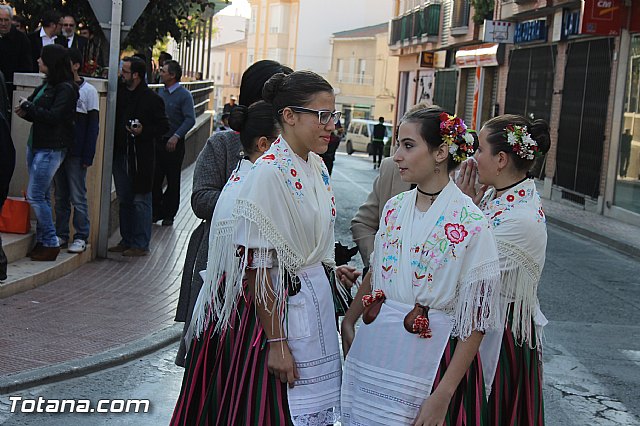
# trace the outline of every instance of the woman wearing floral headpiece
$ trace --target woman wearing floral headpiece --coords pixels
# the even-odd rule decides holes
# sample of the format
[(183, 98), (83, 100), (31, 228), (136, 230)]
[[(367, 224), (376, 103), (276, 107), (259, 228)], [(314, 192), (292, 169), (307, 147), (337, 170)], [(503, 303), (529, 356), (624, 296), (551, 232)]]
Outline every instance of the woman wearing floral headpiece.
[(486, 421), (486, 403), (481, 369), (477, 353), (484, 331), (500, 325), (499, 307), (500, 277), (497, 248), (489, 224), (472, 200), (461, 192), (448, 174), (473, 153), (473, 139), (462, 120), (433, 107), (410, 112), (402, 118), (398, 134), (399, 147), (394, 156), (403, 181), (417, 184), (416, 188), (391, 198), (384, 207), (375, 241), (370, 270), (344, 319), (343, 326), (351, 328), (361, 313), (365, 324), (359, 328), (354, 340), (343, 342), (347, 356), (344, 368), (342, 392), (342, 425), (391, 425), (479, 425)]
[[(479, 135), (479, 146), (473, 161), (464, 162), (457, 182), (462, 190), (476, 200), (494, 230), (499, 252), (502, 277), (502, 310), (505, 317), (505, 328), (487, 333), (480, 349), (489, 401), (489, 417), (491, 425), (544, 425), (542, 383), (541, 330), (546, 321), (540, 310), (537, 295), (537, 287), (544, 264), (547, 239), (545, 219), (535, 182), (526, 176), (536, 158), (547, 152), (550, 146), (549, 126), (544, 120), (531, 121), (521, 116), (503, 115), (489, 120), (483, 127)], [(475, 191), (476, 175), (483, 187)]]

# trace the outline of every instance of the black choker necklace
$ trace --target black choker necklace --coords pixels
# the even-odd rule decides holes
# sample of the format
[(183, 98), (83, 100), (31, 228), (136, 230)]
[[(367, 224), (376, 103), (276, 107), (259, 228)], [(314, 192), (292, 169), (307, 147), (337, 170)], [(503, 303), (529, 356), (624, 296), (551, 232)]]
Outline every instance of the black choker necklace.
[(501, 192), (507, 190), (516, 186), (528, 179), (528, 176), (524, 176), (526, 177), (508, 186), (501, 188), (496, 188), (496, 192)]
[(423, 191), (417, 186), (416, 187), (417, 191), (422, 194), (431, 197), (431, 201), (432, 205), (435, 200), (435, 198), (442, 192), (442, 188), (440, 191), (434, 193), (430, 193)]

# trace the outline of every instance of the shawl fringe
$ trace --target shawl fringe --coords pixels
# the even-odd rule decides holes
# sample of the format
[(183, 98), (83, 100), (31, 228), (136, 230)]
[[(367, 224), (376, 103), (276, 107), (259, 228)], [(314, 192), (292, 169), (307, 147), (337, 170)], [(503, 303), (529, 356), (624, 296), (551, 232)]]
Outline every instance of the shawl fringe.
[(499, 266), (496, 261), (491, 260), (472, 268), (458, 285), (457, 301), (450, 313), (453, 317), (453, 327), (451, 335), (464, 340), (470, 336), (473, 331), (479, 331), (484, 332), (492, 328), (500, 327), (501, 323), (500, 306), (500, 290), (501, 284)]
[(508, 316), (510, 310), (513, 310), (512, 333), (517, 344), (521, 345), (528, 344), (531, 349), (542, 345), (542, 336), (539, 332), (536, 337), (536, 342), (532, 341), (532, 329), (535, 315), (539, 305), (537, 294), (537, 289), (541, 273), (541, 268), (528, 254), (517, 246), (505, 240), (499, 239), (497, 240), (501, 261), (502, 285), (502, 295), (505, 299), (505, 303), (507, 307), (505, 314), (505, 321)]

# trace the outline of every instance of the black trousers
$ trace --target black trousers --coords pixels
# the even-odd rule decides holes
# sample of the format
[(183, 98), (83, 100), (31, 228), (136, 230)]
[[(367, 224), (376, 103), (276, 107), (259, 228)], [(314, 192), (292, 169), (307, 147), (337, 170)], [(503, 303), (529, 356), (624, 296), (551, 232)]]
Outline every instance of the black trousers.
[[(166, 141), (161, 145), (156, 145), (156, 161), (152, 194), (152, 201), (153, 217), (160, 219), (174, 219), (179, 207), (180, 199), (180, 185), (181, 169), (185, 153), (185, 146), (184, 141), (180, 140), (176, 146), (175, 152), (166, 152)], [(167, 186), (163, 193), (163, 184), (166, 177)]]
[(378, 167), (379, 166), (382, 160), (383, 156), (384, 146), (384, 142), (382, 141), (372, 141), (372, 146), (373, 164), (377, 163)]

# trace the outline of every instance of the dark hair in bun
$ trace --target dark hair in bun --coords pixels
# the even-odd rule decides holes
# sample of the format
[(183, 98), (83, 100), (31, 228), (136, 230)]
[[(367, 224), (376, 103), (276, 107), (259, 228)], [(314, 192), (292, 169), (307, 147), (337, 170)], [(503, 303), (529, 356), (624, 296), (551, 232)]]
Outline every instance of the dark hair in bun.
[(278, 125), (273, 114), (273, 110), (272, 106), (264, 101), (258, 101), (247, 107), (239, 104), (231, 113), (229, 119), (229, 124), (232, 129), (239, 132), (241, 141), (245, 154), (249, 155), (256, 151), (256, 139), (263, 136), (270, 137), (276, 137), (279, 131)]
[(272, 60), (262, 60), (254, 63), (245, 70), (242, 76), (238, 103), (242, 105), (248, 106), (262, 99), (262, 90), (265, 83), (269, 78), (275, 74), (280, 73), (289, 74), (294, 71), (290, 68)]
[[(450, 114), (439, 106), (432, 106), (426, 108), (412, 109), (405, 114), (401, 119), (401, 123), (410, 122), (420, 124), (420, 135), (426, 142), (431, 151), (436, 150), (444, 141), (440, 131), (440, 125), (441, 121), (440, 116), (443, 112)], [(450, 153), (447, 162), (447, 171), (454, 170), (460, 163), (456, 162)]]
[(288, 75), (281, 73), (275, 74), (265, 83), (262, 91), (262, 95), (264, 100), (271, 103), (278, 119), (281, 124), (281, 117), (277, 112), (289, 106), (298, 106), (303, 107), (307, 105), (315, 94), (321, 92), (326, 92), (333, 93), (333, 88), (322, 76), (310, 71), (296, 71)]
[(521, 115), (505, 114), (493, 118), (489, 120), (484, 124), (483, 128), (488, 130), (487, 140), (491, 146), (492, 152), (494, 155), (500, 152), (505, 152), (509, 154), (517, 170), (524, 171), (529, 171), (532, 167), (535, 161), (521, 157), (514, 152), (512, 146), (508, 143), (506, 129), (508, 125), (526, 126), (531, 138), (537, 143), (539, 152), (543, 155), (547, 153), (550, 148), (551, 142), (548, 122), (541, 119), (531, 120)]

